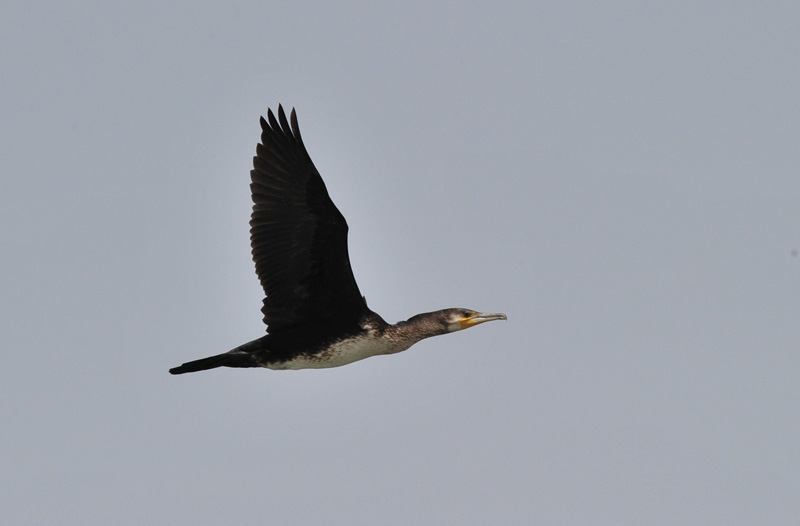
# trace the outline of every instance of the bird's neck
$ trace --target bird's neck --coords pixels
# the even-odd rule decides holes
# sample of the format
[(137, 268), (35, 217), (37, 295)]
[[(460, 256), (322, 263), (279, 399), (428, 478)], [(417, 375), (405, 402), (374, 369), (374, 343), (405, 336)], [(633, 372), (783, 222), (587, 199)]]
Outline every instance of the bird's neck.
[(398, 322), (393, 328), (398, 337), (416, 342), (426, 338), (444, 334), (446, 331), (441, 324), (426, 317), (420, 317), (416, 316), (407, 320)]

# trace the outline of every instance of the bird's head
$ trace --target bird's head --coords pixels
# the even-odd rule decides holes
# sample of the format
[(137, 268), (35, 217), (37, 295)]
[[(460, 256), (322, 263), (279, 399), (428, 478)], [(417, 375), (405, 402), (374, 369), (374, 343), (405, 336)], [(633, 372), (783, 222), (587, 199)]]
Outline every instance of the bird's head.
[(507, 320), (506, 315), (501, 313), (494, 314), (477, 312), (469, 309), (459, 308), (453, 308), (424, 313), (416, 315), (403, 322), (399, 322), (397, 326), (411, 331), (417, 340), (461, 330), (486, 322), (496, 320)]
[(507, 315), (500, 313), (481, 313), (468, 309), (456, 308), (442, 310), (442, 320), (446, 327), (448, 332), (453, 332), (472, 327), (476, 325), (490, 321), (499, 320), (507, 320)]

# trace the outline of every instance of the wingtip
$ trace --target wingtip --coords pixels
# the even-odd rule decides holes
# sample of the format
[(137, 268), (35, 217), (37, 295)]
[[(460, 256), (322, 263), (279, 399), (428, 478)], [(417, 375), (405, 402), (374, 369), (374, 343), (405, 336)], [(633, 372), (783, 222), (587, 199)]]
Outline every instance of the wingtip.
[(277, 114), (269, 107), (265, 118), (260, 116), (260, 124), (263, 130), (270, 129), (274, 132), (279, 131), (287, 135), (292, 135), (296, 138), (300, 138), (298, 121), (295, 107), (291, 107), (288, 120), (283, 106), (279, 103), (277, 107)]
[(297, 140), (302, 144), (302, 137), (300, 133), (299, 126), (296, 114), (295, 108), (293, 106), (290, 115), (292, 132)]
[(281, 104), (278, 108), (278, 119), (280, 124), (280, 128), (283, 133), (288, 136), (292, 135), (292, 130), (289, 124), (284, 111)]

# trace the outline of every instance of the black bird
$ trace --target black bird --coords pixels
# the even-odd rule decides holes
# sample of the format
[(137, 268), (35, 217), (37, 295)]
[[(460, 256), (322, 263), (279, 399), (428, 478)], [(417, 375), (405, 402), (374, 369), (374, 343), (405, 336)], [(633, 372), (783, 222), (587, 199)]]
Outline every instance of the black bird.
[(324, 183), (308, 154), (301, 137), (294, 108), (291, 113), (291, 127), (282, 108), (278, 106), (278, 119), (269, 109), (268, 120), (260, 119), (262, 133), (251, 173), (251, 191), (254, 204), (250, 224), (252, 254), (257, 274), (266, 295), (262, 306), (263, 320), (268, 327), (267, 334), (225, 353), (189, 362), (169, 370), (174, 375), (220, 367), (264, 367), (272, 369), (324, 368), (345, 365), (371, 356), (396, 353), (405, 350), (422, 339), (463, 329), (492, 320), (505, 320), (507, 315), (479, 313), (470, 309), (454, 308), (420, 314), (393, 325), (386, 322), (368, 307), (356, 283), (350, 264), (347, 243), (348, 225), (330, 198)]

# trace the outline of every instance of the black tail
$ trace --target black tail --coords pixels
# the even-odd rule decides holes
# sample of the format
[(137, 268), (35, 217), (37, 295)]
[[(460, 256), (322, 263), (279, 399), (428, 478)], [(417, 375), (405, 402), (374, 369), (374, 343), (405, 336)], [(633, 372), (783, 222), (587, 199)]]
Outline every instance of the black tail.
[(200, 371), (220, 367), (238, 367), (242, 368), (260, 366), (256, 362), (251, 354), (235, 350), (229, 352), (197, 360), (185, 363), (177, 367), (170, 369), (169, 372), (174, 375)]

